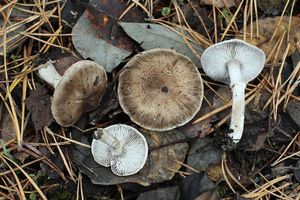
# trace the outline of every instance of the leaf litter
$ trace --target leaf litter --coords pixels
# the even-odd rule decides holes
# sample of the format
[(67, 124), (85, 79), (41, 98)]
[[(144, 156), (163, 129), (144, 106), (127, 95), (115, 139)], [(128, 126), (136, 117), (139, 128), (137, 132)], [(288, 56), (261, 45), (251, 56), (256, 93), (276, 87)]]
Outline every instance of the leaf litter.
[[(160, 183), (170, 186), (178, 185), (189, 177), (201, 173), (207, 173), (209, 179), (214, 180), (214, 187), (197, 193), (192, 198), (215, 199), (215, 187), (222, 198), (268, 198), (272, 196), (283, 199), (294, 199), (299, 197), (299, 184), (291, 178), (291, 172), (296, 177), (298, 172), (289, 167), (299, 168), (296, 163), (299, 149), (299, 140), (297, 136), (299, 128), (284, 112), (285, 108), (291, 114), (287, 105), (300, 100), (296, 90), (299, 84), (297, 60), (292, 69), (289, 57), (293, 52), (299, 51), (297, 4), (292, 1), (287, 2), (286, 9), (282, 9), (282, 3), (278, 10), (271, 8), (277, 3), (269, 3), (271, 11), (264, 10), (260, 1), (235, 1), (236, 5), (232, 8), (220, 6), (200, 5), (194, 1), (188, 1), (195, 9), (182, 2), (150, 1), (130, 1), (126, 2), (115, 0), (111, 4), (106, 1), (91, 0), (73, 3), (77, 6), (71, 6), (71, 23), (81, 15), (82, 10), (87, 9), (73, 29), (74, 36), (64, 30), (67, 25), (61, 11), (73, 2), (40, 2), (26, 1), (27, 17), (19, 24), (27, 27), (22, 33), (22, 42), (17, 42), (16, 47), (4, 49), (1, 67), (1, 96), (3, 108), (8, 110), (8, 118), (11, 122), (12, 133), (16, 136), (15, 140), (6, 141), (5, 146), (1, 145), (1, 159), (9, 163), (0, 166), (7, 173), (0, 175), (2, 179), (8, 180), (9, 186), (14, 184), (13, 189), (4, 190), (3, 194), (7, 199), (30, 190), (32, 199), (37, 194), (45, 200), (44, 193), (48, 193), (48, 189), (59, 187), (45, 184), (37, 186), (27, 173), (34, 173), (31, 177), (40, 177), (37, 171), (43, 167), (32, 166), (30, 162), (43, 162), (52, 167), (43, 169), (47, 172), (53, 170), (63, 178), (74, 181), (78, 187), (77, 198), (86, 194), (89, 187), (82, 180), (91, 181), (82, 176), (78, 169), (86, 173), (93, 181), (104, 185), (122, 183), (118, 188), (119, 194), (110, 194), (110, 197), (135, 199), (144, 190), (134, 185), (137, 194), (129, 193), (128, 181), (150, 186), (144, 188), (154, 191), (161, 189)], [(185, 50), (196, 63), (203, 49), (222, 38), (240, 37), (259, 46), (269, 55), (266, 68), (259, 77), (248, 85), (247, 94), (247, 126), (244, 141), (234, 150), (225, 152), (225, 157), (206, 167), (190, 166), (187, 162), (190, 156), (186, 153), (192, 150), (192, 146), (187, 145), (204, 139), (213, 139), (214, 147), (212, 153), (224, 145), (224, 133), (228, 132), (226, 122), (230, 116), (224, 110), (230, 107), (230, 98), (220, 107), (213, 107), (212, 94), (206, 95), (206, 103), (201, 111), (192, 122), (178, 130), (172, 130), (169, 134), (143, 131), (151, 145), (150, 160), (144, 170), (132, 177), (116, 177), (108, 170), (95, 165), (91, 159), (89, 147), (93, 130), (97, 127), (104, 127), (112, 123), (131, 123), (128, 117), (118, 111), (118, 103), (114, 87), (117, 75), (124, 63), (128, 61), (128, 56), (142, 50), (144, 41), (151, 37), (166, 43), (170, 31), (176, 34), (177, 51)], [(35, 69), (39, 64), (34, 61), (51, 50), (60, 54), (79, 52), (81, 57), (98, 61), (108, 69), (110, 85), (105, 96), (96, 110), (83, 116), (81, 120), (71, 128), (63, 129), (55, 123), (50, 123), (51, 119), (43, 121), (44, 116), (52, 113), (38, 101), (46, 101), (49, 107), (51, 90), (36, 76)], [(169, 27), (159, 38), (155, 31), (148, 32), (139, 40), (132, 36), (134, 32), (127, 35), (119, 25), (119, 20), (134, 25), (145, 23), (151, 26)], [(220, 84), (210, 80), (202, 74), (206, 81), (206, 90), (220, 95)], [(16, 2), (6, 1), (1, 3), (0, 11), (7, 4), (15, 8), (23, 8), (25, 1)], [(21, 171), (24, 176), (9, 176), (9, 164)], [(206, 20), (203, 29), (198, 29), (193, 19), (199, 22), (199, 16)], [(266, 18), (263, 14), (285, 12), (283, 17)], [(20, 170), (9, 159), (23, 160)], [(54, 131), (50, 135), (38, 130), (48, 126)], [(63, 56), (67, 62), (61, 65), (61, 74), (72, 58)], [(44, 147), (45, 154), (40, 154), (31, 145)], [(88, 32), (76, 32), (76, 26), (86, 27)], [(19, 157), (13, 152), (27, 152), (29, 157)], [(46, 151), (59, 154), (62, 159), (56, 160)], [(188, 198), (189, 192), (185, 189), (181, 194), (182, 198)], [(162, 15), (162, 7), (168, 7), (167, 15)], [(192, 181), (194, 187), (202, 186), (196, 181)], [(33, 117), (33, 113), (41, 118), (40, 122)], [(196, 151), (195, 155), (200, 156), (203, 152)], [(38, 133), (38, 137), (33, 137), (34, 132)], [(80, 44), (78, 49), (78, 41), (87, 44)], [(71, 43), (73, 37), (73, 42), (76, 52)], [(168, 48), (173, 47), (170, 41)], [(121, 114), (110, 114), (116, 111)], [(95, 119), (95, 123), (88, 123)], [(59, 165), (60, 169), (53, 167)], [(34, 108), (35, 104), (39, 109)]]

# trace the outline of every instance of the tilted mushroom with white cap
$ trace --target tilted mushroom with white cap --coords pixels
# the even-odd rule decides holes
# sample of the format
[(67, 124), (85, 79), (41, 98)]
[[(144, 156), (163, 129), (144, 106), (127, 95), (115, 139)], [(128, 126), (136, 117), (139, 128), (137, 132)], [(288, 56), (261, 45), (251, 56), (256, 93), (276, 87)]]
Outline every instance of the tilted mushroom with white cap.
[(253, 79), (259, 75), (263, 68), (266, 60), (264, 52), (260, 49), (241, 40), (236, 39), (232, 39), (215, 44), (206, 49), (203, 53), (201, 57), (201, 64), (204, 71), (208, 76), (217, 81), (221, 81), (230, 85), (232, 92), (232, 111), (230, 129), (234, 130), (229, 135), (235, 143), (239, 142), (242, 136), (244, 124), (245, 96), (245, 92), (246, 84)]
[(106, 167), (110, 166), (113, 173), (119, 176), (127, 176), (132, 175), (138, 172), (144, 166), (147, 159), (148, 153), (148, 146), (145, 138), (139, 131), (132, 127), (127, 125), (122, 124), (118, 124), (107, 127), (103, 129), (97, 129), (95, 132), (96, 139), (93, 139), (91, 147), (91, 151), (95, 161), (99, 164)]
[(63, 76), (59, 74), (51, 63), (47, 63), (47, 66), (38, 70), (40, 77), (48, 83), (55, 88), (51, 105), (52, 114), (57, 123), (61, 125), (66, 127), (71, 125), (78, 121), (82, 114), (91, 110), (96, 107), (99, 103), (107, 82), (107, 77), (105, 69), (103, 67), (92, 61), (87, 60), (83, 60), (75, 63), (68, 68), (65, 72)]
[(201, 76), (197, 68), (189, 58), (170, 49), (152, 49), (138, 54), (129, 61), (123, 69), (119, 76), (118, 95), (120, 104), (126, 114), (130, 116), (131, 120), (142, 127), (150, 130), (163, 131), (169, 130), (184, 125), (192, 119), (200, 109), (203, 97), (203, 85)]

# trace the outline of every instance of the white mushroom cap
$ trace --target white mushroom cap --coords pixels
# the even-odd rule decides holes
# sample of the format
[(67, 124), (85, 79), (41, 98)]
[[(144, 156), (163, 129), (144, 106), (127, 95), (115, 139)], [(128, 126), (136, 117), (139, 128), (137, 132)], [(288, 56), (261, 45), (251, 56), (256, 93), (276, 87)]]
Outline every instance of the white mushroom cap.
[(132, 127), (127, 125), (121, 124), (106, 127), (106, 128), (102, 130), (98, 130), (94, 133), (100, 135), (100, 139), (93, 139), (91, 149), (91, 151), (95, 161), (99, 164), (107, 167), (111, 166), (111, 169), (113, 173), (119, 176), (126, 176), (134, 174), (144, 167), (148, 154), (148, 146), (145, 138), (139, 131)]
[(242, 136), (244, 124), (245, 96), (245, 90), (247, 82), (255, 78), (262, 71), (266, 59), (263, 51), (258, 48), (243, 41), (237, 39), (233, 39), (215, 44), (205, 50), (202, 55), (201, 60), (201, 64), (203, 69), (208, 76), (215, 80), (219, 81), (224, 82), (230, 85), (232, 92), (232, 111), (230, 128), (233, 131), (228, 134), (235, 143), (239, 142)]
[(201, 64), (204, 71), (208, 76), (217, 81), (224, 82), (228, 84), (230, 83), (228, 70), (227, 67), (227, 63), (233, 60), (237, 60), (241, 65), (241, 69), (242, 78), (244, 82), (248, 82), (257, 77), (262, 70), (266, 59), (265, 54), (262, 50), (256, 47), (241, 40), (236, 39), (232, 39), (215, 44), (211, 46), (205, 50), (201, 57)]

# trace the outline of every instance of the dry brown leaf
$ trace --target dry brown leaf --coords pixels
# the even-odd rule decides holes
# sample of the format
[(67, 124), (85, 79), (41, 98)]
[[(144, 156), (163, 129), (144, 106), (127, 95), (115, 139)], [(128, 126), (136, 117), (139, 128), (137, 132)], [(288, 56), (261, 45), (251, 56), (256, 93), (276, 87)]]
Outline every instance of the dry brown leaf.
[(222, 178), (223, 180), (223, 174), (222, 169), (221, 162), (211, 165), (205, 170), (209, 179), (216, 182), (221, 180)]
[(6, 142), (14, 138), (15, 138), (15, 132), (13, 123), (7, 111), (3, 112), (0, 122), (0, 141)]
[[(226, 7), (230, 8), (231, 7), (236, 6), (236, 4), (234, 0), (205, 0), (201, 0), (201, 4), (208, 5), (214, 5), (214, 6), (219, 8)], [(214, 3), (212, 2), (214, 1)]]
[(195, 200), (217, 200), (221, 199), (219, 193), (218, 194), (217, 190), (209, 190), (205, 192), (198, 196)]
[(31, 113), (31, 118), (33, 122), (36, 131), (40, 130), (44, 127), (49, 126), (53, 121), (54, 123), (54, 119), (51, 112), (51, 102), (50, 95), (46, 92), (48, 92), (42, 85), (38, 84), (35, 85), (37, 85), (37, 89), (35, 90), (31, 90), (30, 92), (30, 96), (26, 98), (26, 99), (25, 103), (27, 108)]
[[(259, 38), (256, 38), (256, 32), (257, 30), (255, 24), (257, 23), (253, 21), (253, 38), (250, 38), (250, 24), (246, 27), (247, 33), (247, 37), (246, 41), (261, 48), (266, 54), (267, 58), (270, 55), (271, 51), (275, 48), (274, 52), (270, 58), (270, 60), (273, 60), (277, 50), (279, 50), (278, 54), (278, 58), (280, 61), (283, 56), (288, 44), (287, 37), (289, 34), (290, 48), (288, 54), (288, 56), (292, 54), (296, 49), (297, 41), (300, 41), (300, 18), (292, 16), (290, 26), (290, 31), (289, 28), (289, 16), (283, 16), (281, 23), (279, 25), (280, 17), (260, 19), (258, 22)], [(276, 43), (280, 40), (284, 34), (283, 42), (280, 48), (276, 47)], [(270, 41), (275, 30), (277, 25), (279, 26), (274, 37), (270, 43)], [(241, 35), (235, 37), (241, 39), (244, 37)], [(239, 31), (244, 33), (244, 28)]]

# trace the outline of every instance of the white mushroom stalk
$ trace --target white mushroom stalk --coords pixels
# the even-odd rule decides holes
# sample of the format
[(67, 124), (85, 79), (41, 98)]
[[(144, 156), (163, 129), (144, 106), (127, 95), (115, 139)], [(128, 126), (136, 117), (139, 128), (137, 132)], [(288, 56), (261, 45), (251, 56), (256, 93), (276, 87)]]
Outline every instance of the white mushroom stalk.
[(105, 143), (107, 145), (108, 145), (111, 150), (112, 154), (116, 155), (120, 155), (122, 152), (122, 150), (120, 142), (115, 137), (108, 133), (109, 132), (105, 129), (99, 128), (101, 129), (97, 129), (94, 134), (95, 134), (96, 139), (98, 139)]
[(236, 39), (232, 39), (215, 44), (206, 49), (201, 56), (201, 64), (204, 71), (209, 77), (217, 81), (221, 81), (230, 85), (232, 92), (232, 111), (230, 129), (233, 130), (229, 134), (234, 143), (238, 143), (242, 137), (244, 127), (245, 97), (245, 89), (247, 83), (257, 77), (262, 70), (266, 59), (264, 52), (260, 49), (241, 40)]
[(53, 61), (49, 60), (48, 62), (40, 66), (39, 65), (40, 69), (38, 69), (38, 72), (41, 79), (42, 79), (54, 88), (56, 88), (56, 87), (61, 79), (62, 79), (62, 76), (58, 73), (53, 64)]
[(233, 131), (232, 133), (229, 133), (229, 136), (234, 140), (232, 141), (237, 142), (241, 139), (243, 131), (244, 126), (244, 122), (245, 100), (245, 91), (246, 85), (245, 81), (241, 78), (242, 76), (240, 68), (241, 68), (240, 64), (237, 60), (233, 60), (226, 64), (228, 69), (230, 80), (230, 85), (232, 92), (232, 109), (231, 118), (230, 129), (234, 130)]

